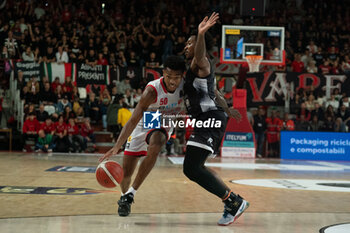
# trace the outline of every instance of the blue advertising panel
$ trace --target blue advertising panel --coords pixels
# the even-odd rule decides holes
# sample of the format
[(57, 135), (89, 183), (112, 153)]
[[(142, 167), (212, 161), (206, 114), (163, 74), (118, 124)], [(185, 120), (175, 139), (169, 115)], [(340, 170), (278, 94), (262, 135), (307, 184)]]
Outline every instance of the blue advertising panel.
[(237, 51), (236, 58), (240, 57), (243, 53), (243, 45), (244, 39), (243, 37), (241, 38), (237, 41)]
[(317, 132), (305, 132), (285, 131), (281, 131), (280, 144), (281, 142), (281, 159), (292, 159), (315, 160), (319, 160), (350, 161), (350, 133)]

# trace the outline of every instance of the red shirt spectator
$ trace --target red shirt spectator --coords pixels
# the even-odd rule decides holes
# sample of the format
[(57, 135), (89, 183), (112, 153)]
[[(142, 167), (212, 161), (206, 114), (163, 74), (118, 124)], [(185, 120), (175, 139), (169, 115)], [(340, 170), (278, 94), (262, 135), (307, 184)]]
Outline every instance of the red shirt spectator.
[(72, 118), (71, 117), (69, 121), (71, 122), (67, 125), (67, 134), (70, 135), (78, 135), (79, 133), (79, 129), (77, 125), (75, 125), (74, 120), (73, 118), (73, 124), (71, 121)]
[(60, 84), (59, 79), (57, 76), (54, 81), (54, 83), (53, 81), (51, 85), (51, 89), (54, 93), (56, 91), (57, 87), (57, 86), (61, 86), (61, 82)]
[(51, 118), (47, 118), (45, 122), (41, 124), (41, 125), (40, 129), (44, 130), (45, 134), (53, 134), (54, 130), (55, 132), (56, 127), (54, 123), (53, 124)]
[(64, 124), (63, 119), (61, 123), (60, 121), (55, 124), (55, 130), (56, 128), (55, 132), (58, 133), (56, 134), (63, 133), (66, 131), (67, 127), (65, 123)]
[(80, 134), (84, 137), (86, 137), (93, 133), (93, 130), (89, 122), (89, 124), (84, 123), (83, 125), (82, 123), (80, 130)]
[(72, 17), (70, 10), (68, 9), (68, 5), (66, 5), (65, 4), (64, 9), (62, 12), (62, 20), (64, 23), (68, 23), (71, 19), (71, 15)]
[(40, 128), (40, 124), (39, 123), (35, 117), (34, 113), (30, 113), (28, 119), (24, 121), (22, 130), (24, 134), (31, 133), (37, 133)]
[(267, 139), (268, 143), (274, 143), (279, 141), (279, 136), (281, 121), (282, 120), (276, 117), (275, 118), (275, 113), (272, 113), (274, 114), (270, 117), (266, 118), (267, 130)]
[(320, 64), (319, 68), (322, 74), (329, 74), (332, 68), (329, 64), (329, 63), (330, 62), (326, 61), (321, 65)]
[(304, 68), (304, 63), (301, 61), (296, 61), (296, 60), (292, 62), (292, 71), (295, 72), (303, 72)]

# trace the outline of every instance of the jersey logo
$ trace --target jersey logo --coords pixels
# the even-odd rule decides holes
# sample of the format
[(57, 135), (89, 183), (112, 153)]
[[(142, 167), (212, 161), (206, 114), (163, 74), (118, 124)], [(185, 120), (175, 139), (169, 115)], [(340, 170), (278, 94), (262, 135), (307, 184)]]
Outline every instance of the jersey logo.
[(158, 109), (156, 112), (150, 112), (148, 111), (144, 112), (143, 117), (143, 128), (146, 129), (159, 129), (161, 126), (161, 121), (160, 116), (163, 114), (161, 114)]

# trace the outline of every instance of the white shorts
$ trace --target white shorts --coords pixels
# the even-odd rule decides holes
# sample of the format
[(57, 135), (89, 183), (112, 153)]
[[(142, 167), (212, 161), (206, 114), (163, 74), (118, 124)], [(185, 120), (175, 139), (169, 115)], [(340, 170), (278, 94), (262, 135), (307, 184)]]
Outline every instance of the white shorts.
[(138, 124), (132, 133), (129, 137), (127, 141), (126, 146), (124, 151), (124, 155), (140, 156), (144, 156), (147, 155), (147, 151), (149, 140), (150, 137), (152, 133), (156, 131), (160, 131), (166, 134), (167, 140), (169, 140), (171, 135), (173, 131), (173, 128), (148, 129), (144, 129), (142, 125)]

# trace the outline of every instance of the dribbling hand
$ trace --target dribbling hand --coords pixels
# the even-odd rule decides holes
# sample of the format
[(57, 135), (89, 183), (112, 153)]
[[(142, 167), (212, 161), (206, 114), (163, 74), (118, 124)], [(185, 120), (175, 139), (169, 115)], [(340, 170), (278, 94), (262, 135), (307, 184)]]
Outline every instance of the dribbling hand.
[(107, 160), (112, 156), (118, 153), (119, 151), (119, 149), (112, 147), (114, 148), (112, 148), (108, 151), (100, 158), (99, 157), (99, 162), (101, 162), (105, 160)]
[(214, 25), (215, 25), (217, 21), (219, 18), (219, 13), (213, 12), (211, 16), (208, 19), (208, 16), (205, 17), (199, 25), (198, 28), (198, 33), (200, 34), (204, 34), (210, 28)]

